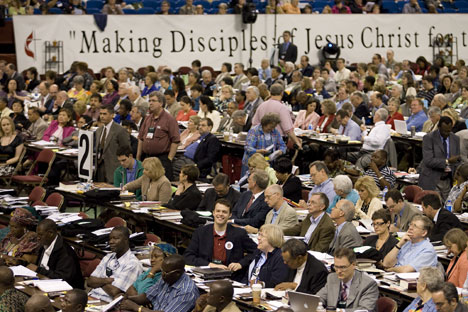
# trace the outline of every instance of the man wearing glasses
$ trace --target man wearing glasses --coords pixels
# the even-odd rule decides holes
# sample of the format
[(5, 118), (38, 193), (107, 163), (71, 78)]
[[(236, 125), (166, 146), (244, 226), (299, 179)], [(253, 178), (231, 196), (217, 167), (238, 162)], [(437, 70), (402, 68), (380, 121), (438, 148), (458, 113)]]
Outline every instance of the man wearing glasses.
[(352, 250), (347, 248), (338, 248), (334, 254), (334, 266), (336, 273), (332, 273), (328, 275), (326, 284), (317, 294), (325, 307), (336, 307), (338, 312), (339, 309), (344, 309), (347, 311), (361, 310), (376, 311), (377, 300), (379, 296), (379, 292), (377, 284), (374, 280), (364, 273), (356, 270), (356, 256)]
[[(144, 312), (152, 311), (181, 312), (187, 312), (192, 310), (195, 305), (196, 300), (199, 296), (199, 292), (197, 287), (190, 277), (184, 271), (185, 263), (184, 258), (180, 255), (176, 254), (165, 258), (162, 264), (161, 269), (162, 278), (156, 284), (152, 286), (144, 293), (137, 296), (132, 296), (122, 302), (120, 308), (125, 311)], [(150, 303), (153, 305), (153, 311), (143, 306)]]
[(138, 259), (131, 253), (129, 245), (129, 232), (126, 227), (120, 226), (114, 228), (110, 234), (109, 239), (110, 248), (112, 252), (104, 257), (88, 279), (87, 286), (94, 289), (88, 294), (93, 297), (107, 302), (111, 302), (116, 297), (127, 290), (136, 280), (138, 276), (142, 273), (143, 269)]
[(427, 238), (433, 227), (433, 223), (427, 216), (417, 215), (413, 217), (407, 232), (389, 253), (384, 257), (383, 265), (388, 271), (397, 273), (418, 272), (421, 268), (429, 266), (437, 266), (437, 255), (433, 246)]

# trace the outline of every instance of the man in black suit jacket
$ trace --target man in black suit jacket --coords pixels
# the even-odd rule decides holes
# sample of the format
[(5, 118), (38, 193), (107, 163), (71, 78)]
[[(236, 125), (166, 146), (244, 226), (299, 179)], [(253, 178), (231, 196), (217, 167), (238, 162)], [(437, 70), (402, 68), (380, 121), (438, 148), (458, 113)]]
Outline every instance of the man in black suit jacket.
[(268, 175), (265, 171), (256, 171), (248, 177), (248, 185), (249, 191), (242, 193), (232, 212), (233, 222), (238, 225), (244, 226), (249, 225), (255, 228), (258, 228), (265, 223), (266, 216), (271, 209), (265, 201), (264, 192), (268, 185), (269, 180)]
[(443, 207), (439, 195), (435, 194), (426, 194), (421, 200), (423, 211), (423, 213), (435, 223), (435, 225), (429, 237), (431, 241), (442, 241), (444, 236), (450, 229), (455, 228), (462, 228), (461, 223), (457, 217), (451, 212), (447, 210)]
[(291, 32), (289, 31), (284, 31), (283, 34), (283, 38), (284, 42), (283, 43), (279, 45), (279, 62), (282, 67), (285, 63), (289, 61), (290, 62), (295, 63), (297, 59), (297, 46), (290, 42), (291, 36)]
[(75, 252), (63, 239), (57, 232), (57, 227), (54, 221), (46, 219), (41, 221), (37, 227), (37, 234), (39, 241), (42, 246), (39, 251), (39, 256), (37, 261), (37, 265), (31, 264), (27, 267), (33, 270), (52, 279), (62, 279), (70, 284), (74, 288), (84, 289), (84, 282), (80, 267), (79, 261)]
[(300, 60), (301, 68), (300, 70), (303, 76), (306, 77), (312, 77), (314, 69), (314, 67), (309, 64), (309, 58), (307, 55), (303, 55)]
[(307, 252), (307, 246), (304, 242), (297, 239), (290, 239), (283, 244), (282, 248), (282, 255), (284, 262), (288, 265), (290, 269), (287, 281), (279, 284), (274, 288), (277, 290), (294, 290), (305, 293), (315, 294), (326, 284), (328, 271), (324, 264)]
[(202, 118), (199, 124), (200, 140), (193, 159), (200, 171), (200, 177), (205, 178), (209, 174), (214, 163), (216, 163), (220, 149), (220, 143), (216, 136), (211, 133), (213, 127), (213, 123), (211, 119), (207, 118)]
[(213, 211), (215, 203), (218, 199), (225, 198), (230, 202), (232, 206), (235, 206), (240, 197), (240, 193), (232, 188), (231, 189), (230, 184), (229, 177), (224, 173), (220, 173), (215, 176), (212, 182), (213, 188), (208, 189), (205, 193), (202, 200), (198, 206), (197, 210), (202, 211)]
[(7, 65), (5, 69), (8, 76), (9, 80), (13, 79), (14, 80), (17, 82), (17, 91), (21, 91), (25, 89), (25, 84), (24, 79), (22, 75), (16, 71), (16, 67), (15, 65), (10, 63), (10, 64)]
[(257, 245), (250, 239), (247, 233), (244, 229), (227, 224), (231, 215), (231, 204), (225, 199), (221, 199), (216, 202), (215, 207), (213, 211), (214, 223), (197, 228), (193, 234), (191, 241), (184, 254), (187, 265), (202, 266), (209, 266), (212, 268), (220, 268), (232, 271), (232, 279), (240, 281), (245, 274), (253, 257), (253, 252), (257, 249)]

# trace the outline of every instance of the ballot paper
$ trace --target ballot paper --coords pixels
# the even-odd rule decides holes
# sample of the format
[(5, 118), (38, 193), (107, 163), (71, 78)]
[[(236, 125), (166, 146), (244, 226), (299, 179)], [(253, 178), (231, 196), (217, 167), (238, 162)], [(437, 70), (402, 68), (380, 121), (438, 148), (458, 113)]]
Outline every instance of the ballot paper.
[(10, 268), (13, 272), (14, 276), (33, 277), (37, 277), (37, 273), (31, 270), (24, 266), (20, 265), (16, 266), (11, 266)]

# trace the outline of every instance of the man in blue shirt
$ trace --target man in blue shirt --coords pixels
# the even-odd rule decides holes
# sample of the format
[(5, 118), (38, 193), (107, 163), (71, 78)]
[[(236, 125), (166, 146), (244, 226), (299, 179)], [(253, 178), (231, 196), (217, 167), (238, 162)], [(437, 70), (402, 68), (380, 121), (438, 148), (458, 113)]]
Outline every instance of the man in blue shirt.
[(340, 109), (336, 114), (336, 119), (340, 125), (337, 134), (342, 135), (344, 135), (350, 137), (350, 140), (357, 140), (357, 141), (361, 140), (361, 130), (358, 124), (352, 120), (351, 119), (347, 111)]
[[(332, 180), (328, 177), (329, 172), (326, 164), (322, 161), (316, 161), (311, 163), (309, 167), (310, 171), (310, 175), (311, 179), (315, 185), (309, 193), (309, 201), (312, 194), (320, 192), (324, 193), (327, 197), (330, 204), (333, 200), (336, 195), (334, 190), (334, 186)], [(307, 205), (305, 201), (301, 200), (299, 204), (303, 209), (307, 209)]]
[(126, 99), (120, 101), (118, 111), (114, 118), (114, 122), (121, 124), (123, 120), (131, 120), (131, 116), (130, 113), (132, 109), (132, 104), (130, 100)]
[[(197, 286), (185, 272), (184, 268), (185, 264), (184, 258), (180, 255), (176, 254), (165, 258), (161, 267), (162, 278), (156, 284), (151, 287), (144, 293), (137, 296), (131, 296), (122, 302), (120, 309), (137, 312), (160, 311), (181, 312), (185, 312), (192, 311), (199, 296), (199, 292)], [(143, 306), (149, 303), (152, 304), (154, 311)]]
[(429, 266), (437, 266), (437, 255), (433, 246), (428, 239), (428, 235), (430, 234), (433, 227), (433, 223), (428, 217), (421, 215), (415, 215), (412, 219), (408, 231), (394, 247), (385, 257), (383, 261), (383, 265), (387, 271), (399, 273), (418, 272), (421, 268)]
[(423, 103), (421, 99), (416, 98), (411, 101), (410, 110), (411, 108), (411, 115), (407, 120), (406, 122), (407, 126), (407, 130), (410, 131), (412, 126), (415, 126), (416, 131), (421, 132), (424, 124), (424, 122), (429, 119), (423, 109), (424, 104)]

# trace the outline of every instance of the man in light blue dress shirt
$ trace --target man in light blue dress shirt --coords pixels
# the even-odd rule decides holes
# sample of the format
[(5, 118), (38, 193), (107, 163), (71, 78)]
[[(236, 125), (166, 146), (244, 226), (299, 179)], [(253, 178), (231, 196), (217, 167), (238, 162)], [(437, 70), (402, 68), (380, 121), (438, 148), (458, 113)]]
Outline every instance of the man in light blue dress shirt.
[[(310, 171), (310, 175), (311, 179), (315, 185), (309, 193), (309, 200), (311, 195), (318, 192), (323, 192), (328, 198), (330, 204), (333, 200), (336, 195), (334, 190), (334, 186), (332, 180), (328, 177), (329, 172), (328, 169), (323, 161), (316, 161), (311, 163), (309, 167)], [(307, 205), (305, 201), (301, 200), (298, 204), (305, 209), (307, 209)]]
[(399, 273), (418, 272), (421, 268), (429, 266), (437, 266), (437, 255), (433, 246), (429, 241), (428, 236), (433, 227), (433, 223), (428, 217), (421, 215), (415, 215), (412, 219), (408, 230), (398, 243), (386, 256), (383, 261), (383, 265), (387, 271), (395, 272)]
[(336, 114), (336, 119), (340, 125), (337, 134), (340, 135), (344, 135), (350, 137), (350, 140), (358, 141), (361, 140), (361, 130), (359, 125), (351, 119), (347, 111), (340, 109)]
[(412, 115), (406, 120), (407, 128), (408, 131), (411, 131), (411, 126), (415, 126), (416, 131), (421, 132), (424, 124), (424, 122), (428, 120), (428, 118), (426, 114), (423, 109), (424, 105), (422, 101), (419, 99), (412, 99), (410, 107)]

